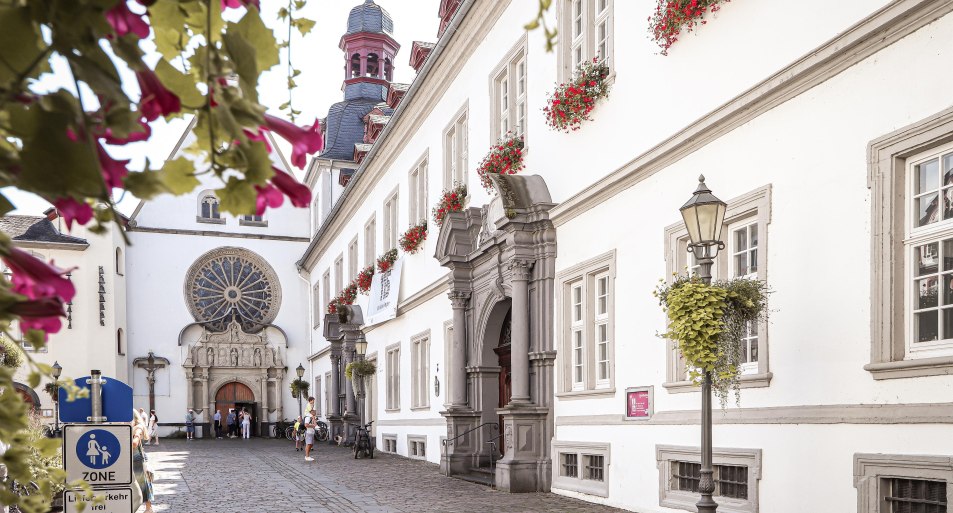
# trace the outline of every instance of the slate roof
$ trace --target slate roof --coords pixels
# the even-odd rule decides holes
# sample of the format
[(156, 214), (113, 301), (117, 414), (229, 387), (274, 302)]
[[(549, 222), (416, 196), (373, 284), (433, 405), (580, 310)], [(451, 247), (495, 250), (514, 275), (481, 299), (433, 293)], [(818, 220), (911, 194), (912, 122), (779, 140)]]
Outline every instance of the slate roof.
[(47, 217), (18, 215), (9, 215), (0, 218), (0, 231), (11, 237), (14, 241), (58, 243), (68, 244), (89, 245), (87, 240), (61, 233)]
[(380, 98), (357, 98), (336, 103), (330, 107), (325, 126), (327, 134), (326, 149), (320, 154), (320, 158), (339, 160), (353, 161), (354, 153), (354, 144), (363, 143), (365, 131), (363, 119), (373, 108), (379, 108), (387, 117), (394, 112), (386, 103), (382, 103)]
[(362, 4), (351, 9), (348, 19), (348, 27), (347, 34), (351, 34), (360, 32), (364, 32), (393, 34), (393, 21), (389, 13), (371, 0), (367, 0)]

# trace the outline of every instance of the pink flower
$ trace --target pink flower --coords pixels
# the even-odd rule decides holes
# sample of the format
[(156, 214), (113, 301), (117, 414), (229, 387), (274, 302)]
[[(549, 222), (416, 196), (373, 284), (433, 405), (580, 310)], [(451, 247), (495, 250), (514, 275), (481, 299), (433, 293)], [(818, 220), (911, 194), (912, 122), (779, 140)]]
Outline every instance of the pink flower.
[(62, 326), (60, 317), (65, 317), (64, 302), (60, 297), (45, 297), (35, 300), (29, 300), (15, 303), (8, 308), (10, 312), (20, 317), (20, 328), (24, 332), (34, 329), (43, 331), (48, 334), (59, 332)]
[(9, 247), (6, 254), (2, 258), (12, 272), (13, 291), (32, 299), (37, 299), (47, 297), (59, 297), (65, 302), (71, 301), (75, 295), (75, 289), (71, 281), (63, 276), (72, 270), (65, 270), (55, 267), (52, 262), (48, 264), (34, 257), (28, 253), (16, 247)]
[(247, 138), (251, 141), (260, 141), (264, 143), (266, 148), (269, 153), (271, 153), (272, 149), (267, 138), (264, 134), (260, 129), (254, 132), (248, 129), (243, 128), (243, 132)]
[(101, 137), (106, 144), (119, 145), (123, 145), (128, 143), (146, 141), (151, 137), (151, 129), (150, 125), (143, 121), (139, 121), (141, 131), (130, 132), (125, 138), (116, 137), (108, 126)]
[(304, 208), (308, 207), (311, 201), (311, 192), (309, 188), (299, 182), (292, 176), (277, 168), (273, 167), (275, 173), (271, 180), (271, 184), (288, 197), (295, 207)]
[(263, 128), (275, 132), (292, 144), (292, 154), (291, 158), (292, 164), (300, 169), (304, 169), (306, 162), (306, 156), (322, 150), (323, 146), (323, 139), (320, 132), (320, 125), (317, 118), (313, 125), (302, 128), (280, 118), (264, 114), (265, 124)]
[(267, 208), (278, 208), (283, 204), (284, 198), (283, 194), (275, 186), (267, 183), (265, 186), (255, 186), (257, 192), (256, 205), (256, 215), (262, 216)]
[(148, 37), (150, 30), (149, 25), (143, 20), (142, 16), (134, 13), (129, 9), (126, 0), (120, 0), (115, 6), (105, 12), (105, 17), (116, 33), (120, 37), (130, 32), (136, 34), (140, 39), (144, 39)]
[(163, 85), (154, 72), (148, 69), (136, 71), (136, 75), (141, 93), (140, 104), (140, 112), (147, 121), (153, 121), (160, 115), (164, 116), (181, 111), (181, 106), (180, 99)]
[(81, 225), (88, 223), (93, 217), (93, 208), (88, 204), (70, 197), (63, 197), (55, 200), (53, 204), (59, 213), (65, 220), (68, 230), (72, 230), (72, 224), (75, 220)]
[(260, 7), (259, 0), (221, 0), (221, 6), (222, 10), (229, 8), (238, 8), (249, 5), (254, 5), (260, 12)]
[(123, 179), (128, 173), (127, 165), (130, 160), (116, 160), (111, 157), (99, 143), (97, 147), (98, 158), (100, 163), (102, 176), (108, 189), (123, 187)]

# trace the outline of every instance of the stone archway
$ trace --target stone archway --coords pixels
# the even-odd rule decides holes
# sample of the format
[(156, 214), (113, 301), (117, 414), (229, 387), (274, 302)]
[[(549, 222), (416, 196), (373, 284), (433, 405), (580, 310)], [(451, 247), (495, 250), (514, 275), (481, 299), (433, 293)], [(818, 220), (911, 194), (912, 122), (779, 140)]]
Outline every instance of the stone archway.
[[(224, 424), (230, 410), (240, 411), (238, 409), (248, 404), (258, 405), (260, 402), (253, 389), (240, 381), (229, 381), (217, 387), (214, 398), (214, 404), (213, 411), (221, 411), (223, 424)], [(258, 424), (257, 407), (250, 410), (253, 416), (252, 421), (253, 427)], [(253, 435), (257, 434), (253, 431)]]
[[(544, 180), (540, 176), (490, 175), (498, 195), (486, 206), (449, 214), (440, 230), (435, 258), (451, 271), (449, 296), (453, 309), (453, 336), (448, 373), (450, 399), (447, 411), (440, 413), (447, 419), (449, 444), (440, 461), (445, 471), (464, 474), (476, 467), (487, 467), (493, 457), (486, 441), (502, 445), (504, 456), (494, 465), (497, 488), (513, 492), (549, 491), (551, 480), (550, 440), (553, 435), (553, 363), (556, 356), (553, 333), (556, 232), (548, 214), (553, 205)], [(501, 357), (508, 352), (512, 393), (507, 405), (500, 409), (501, 381)], [(507, 352), (499, 347), (500, 335), (508, 316), (511, 320), (511, 344)], [(503, 427), (499, 435), (488, 429), (502, 417)]]
[(24, 402), (30, 406), (31, 412), (38, 413), (41, 406), (40, 399), (35, 390), (22, 383), (14, 382), (14, 388), (20, 395)]

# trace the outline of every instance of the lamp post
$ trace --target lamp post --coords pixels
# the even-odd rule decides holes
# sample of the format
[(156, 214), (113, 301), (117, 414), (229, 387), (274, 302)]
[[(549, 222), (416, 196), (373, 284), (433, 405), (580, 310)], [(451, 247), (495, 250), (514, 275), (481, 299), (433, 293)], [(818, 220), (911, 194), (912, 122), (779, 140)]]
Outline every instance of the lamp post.
[(299, 407), (299, 417), (303, 417), (301, 396), (302, 394), (301, 384), (305, 369), (302, 364), (299, 363), (299, 365), (296, 369), (297, 379), (298, 383), (297, 392)]
[(58, 393), (59, 389), (58, 382), (62, 372), (62, 368), (56, 360), (52, 367), (52, 374), (54, 378), (54, 385), (55, 385), (53, 397), (55, 411), (54, 414), (54, 421), (55, 425), (54, 430), (54, 436), (59, 438), (59, 422)]
[[(355, 390), (359, 404), (359, 421), (361, 426), (364, 426), (365, 422), (365, 406), (364, 404), (366, 383), (364, 381), (364, 375), (359, 378), (360, 386), (358, 390)], [(364, 360), (368, 344), (363, 335), (361, 335), (355, 342), (354, 344), (356, 355), (358, 361)], [(352, 379), (352, 385), (356, 381)]]
[[(705, 284), (710, 284), (712, 278), (711, 273), (713, 262), (719, 250), (724, 248), (725, 244), (720, 240), (726, 208), (726, 204), (712, 194), (705, 183), (702, 174), (697, 188), (690, 199), (680, 209), (681, 214), (691, 241), (686, 250), (693, 254), (699, 267), (699, 276)], [(716, 513), (718, 505), (712, 498), (715, 487), (713, 479), (712, 450), (712, 414), (711, 389), (712, 381), (711, 372), (705, 370), (702, 386), (701, 439), (701, 465), (699, 491), (701, 496), (696, 505), (698, 513)]]

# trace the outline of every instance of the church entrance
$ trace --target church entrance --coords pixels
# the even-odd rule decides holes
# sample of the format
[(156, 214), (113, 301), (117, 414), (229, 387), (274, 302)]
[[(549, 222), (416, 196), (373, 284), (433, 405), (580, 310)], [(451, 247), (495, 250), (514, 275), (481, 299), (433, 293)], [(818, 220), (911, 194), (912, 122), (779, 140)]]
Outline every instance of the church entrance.
[[(251, 389), (242, 383), (238, 382), (229, 382), (220, 387), (215, 396), (215, 409), (222, 412), (223, 423), (226, 419), (230, 410), (234, 410), (237, 414), (244, 409), (252, 414), (251, 433), (253, 436), (257, 436), (257, 411), (255, 397)], [(222, 426), (226, 431), (228, 426)]]
[[(497, 346), (494, 351), (497, 356), (500, 369), (498, 384), (498, 408), (502, 408), (508, 405), (512, 397), (511, 370), (511, 312), (507, 312), (501, 329)], [(498, 422), (501, 430), (503, 425), (503, 416), (498, 414)], [(502, 444), (498, 444), (498, 458), (502, 453)]]

